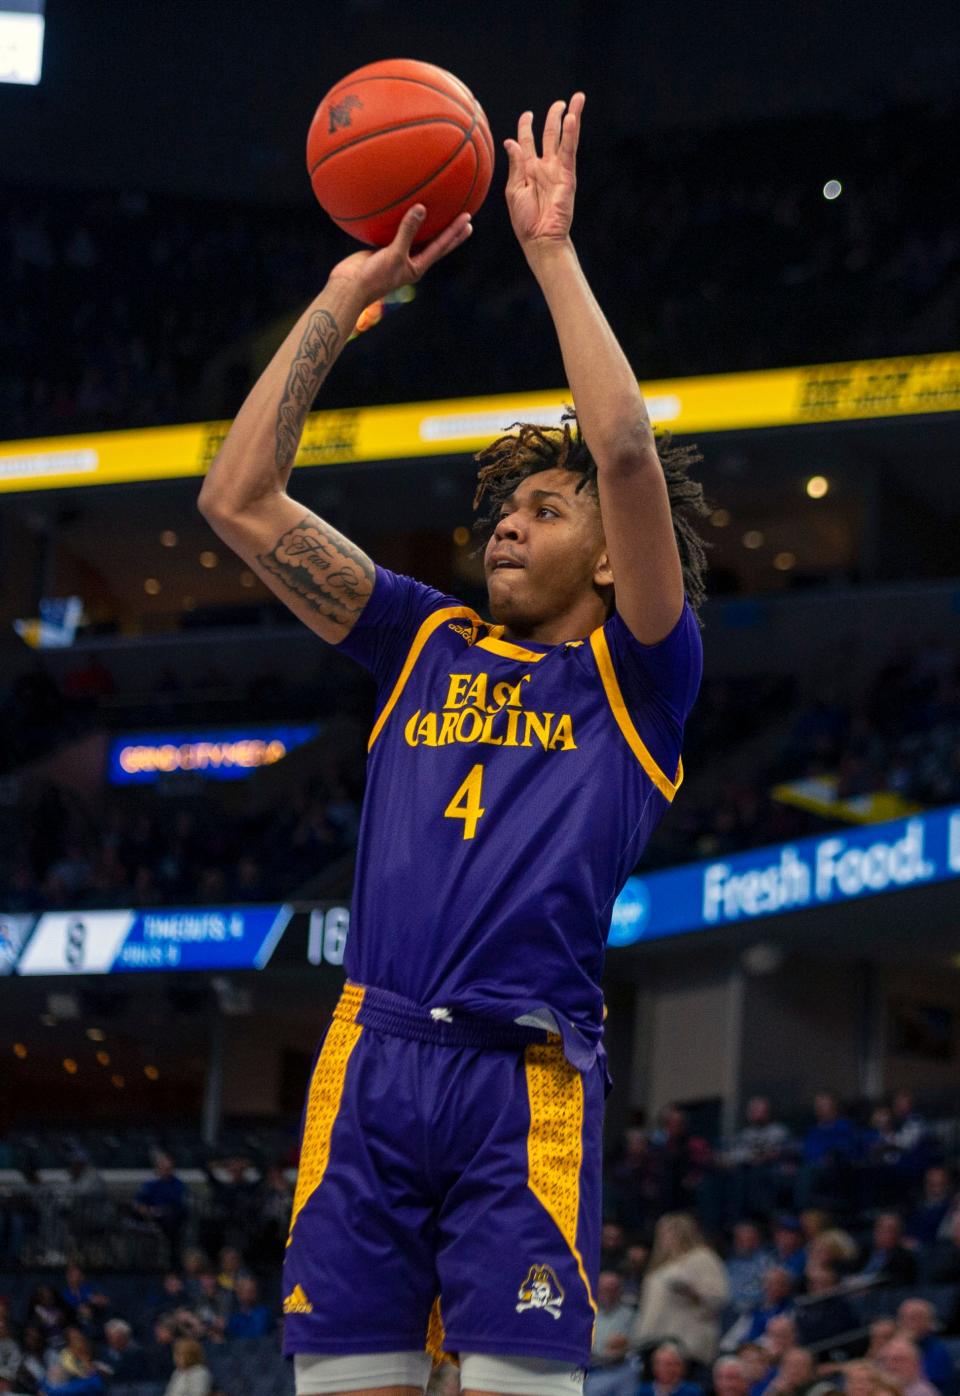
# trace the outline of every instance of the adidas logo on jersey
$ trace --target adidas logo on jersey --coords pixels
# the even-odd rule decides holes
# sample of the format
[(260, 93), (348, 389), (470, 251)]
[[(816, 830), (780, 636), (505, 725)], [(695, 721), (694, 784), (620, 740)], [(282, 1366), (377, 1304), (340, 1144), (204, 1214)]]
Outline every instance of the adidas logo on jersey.
[(301, 1286), (297, 1283), (292, 1292), (283, 1300), (283, 1314), (305, 1314), (313, 1312), (313, 1306), (307, 1298)]
[(518, 1313), (534, 1310), (543, 1310), (551, 1314), (555, 1319), (559, 1319), (564, 1296), (564, 1292), (553, 1269), (546, 1265), (540, 1264), (531, 1266), (527, 1276), (519, 1288), (516, 1309)]

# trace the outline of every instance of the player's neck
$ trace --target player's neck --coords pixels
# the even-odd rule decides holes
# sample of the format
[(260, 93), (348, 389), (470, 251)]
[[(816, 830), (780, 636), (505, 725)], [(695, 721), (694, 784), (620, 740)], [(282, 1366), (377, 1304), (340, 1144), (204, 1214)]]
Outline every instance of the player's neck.
[(604, 624), (607, 617), (606, 609), (601, 599), (595, 595), (582, 598), (563, 612), (528, 626), (507, 622), (502, 638), (507, 641), (519, 643), (528, 642), (555, 645), (570, 641), (584, 640), (595, 630)]

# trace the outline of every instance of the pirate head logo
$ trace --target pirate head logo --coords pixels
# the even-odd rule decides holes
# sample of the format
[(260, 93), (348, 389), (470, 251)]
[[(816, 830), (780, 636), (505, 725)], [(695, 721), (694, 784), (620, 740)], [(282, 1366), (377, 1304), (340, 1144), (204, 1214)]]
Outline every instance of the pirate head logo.
[(564, 1292), (552, 1268), (542, 1264), (536, 1264), (531, 1266), (525, 1279), (519, 1288), (516, 1309), (518, 1313), (539, 1309), (547, 1312), (557, 1319), (561, 1317), (560, 1312), (564, 1297)]
[(352, 94), (347, 94), (340, 102), (330, 106), (329, 111), (329, 119), (328, 134), (334, 134), (337, 130), (352, 126), (352, 111), (362, 108), (362, 102), (358, 97)]

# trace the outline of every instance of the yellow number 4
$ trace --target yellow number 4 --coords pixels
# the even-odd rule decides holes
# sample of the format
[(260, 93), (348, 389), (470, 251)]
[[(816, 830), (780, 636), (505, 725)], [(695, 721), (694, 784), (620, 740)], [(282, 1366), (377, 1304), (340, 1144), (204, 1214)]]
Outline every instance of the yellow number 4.
[(482, 764), (476, 764), (472, 768), (449, 802), (444, 812), (444, 817), (464, 819), (463, 839), (472, 839), (475, 835), (478, 821), (486, 811), (480, 806), (483, 769)]

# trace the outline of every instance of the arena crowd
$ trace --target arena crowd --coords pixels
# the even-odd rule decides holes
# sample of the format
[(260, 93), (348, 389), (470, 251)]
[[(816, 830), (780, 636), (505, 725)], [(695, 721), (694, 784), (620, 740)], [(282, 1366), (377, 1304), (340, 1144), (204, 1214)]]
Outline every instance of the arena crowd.
[[(816, 1095), (809, 1120), (786, 1124), (763, 1096), (748, 1101), (742, 1126), (732, 1138), (711, 1140), (693, 1129), (683, 1108), (670, 1105), (654, 1123), (632, 1122), (606, 1161), (598, 1322), (586, 1391), (594, 1396), (956, 1396), (960, 1387), (960, 1199), (953, 1152), (958, 1126), (927, 1121), (907, 1093), (847, 1111), (832, 1092)], [(283, 1318), (279, 1269), (292, 1200), (296, 1157), (205, 1157), (201, 1178), (185, 1185), (171, 1156), (157, 1149), (151, 1174), (134, 1193), (115, 1188), (88, 1153), (71, 1153), (66, 1181), (42, 1184), (36, 1168), (60, 1161), (39, 1138), (11, 1137), (0, 1148), (0, 1163), (22, 1170), (23, 1186), (6, 1188), (0, 1209), (0, 1391), (57, 1396), (123, 1396), (281, 1395), (290, 1377), (277, 1353)], [(454, 1375), (440, 1371), (435, 1389), (456, 1391)], [(250, 1354), (255, 1354), (262, 1384), (249, 1386)], [(144, 1245), (121, 1248), (122, 1233)]]

